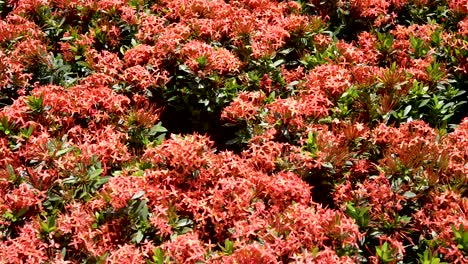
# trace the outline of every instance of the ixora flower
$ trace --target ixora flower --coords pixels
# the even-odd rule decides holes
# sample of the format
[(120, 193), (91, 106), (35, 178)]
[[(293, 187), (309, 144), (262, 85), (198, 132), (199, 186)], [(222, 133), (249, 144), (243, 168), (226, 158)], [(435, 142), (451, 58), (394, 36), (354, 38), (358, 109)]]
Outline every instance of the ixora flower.
[(205, 249), (202, 241), (200, 241), (196, 233), (189, 233), (183, 235), (177, 236), (174, 240), (164, 243), (161, 247), (167, 252), (170, 257), (179, 263), (194, 263), (197, 261), (204, 261)]
[(351, 80), (352, 76), (348, 69), (342, 66), (331, 64), (326, 64), (315, 67), (307, 76), (306, 88), (313, 91), (317, 89), (325, 92), (331, 98), (336, 98), (349, 88), (351, 84)]
[(245, 120), (247, 121), (255, 119), (255, 116), (258, 112), (258, 110), (265, 96), (262, 92), (241, 92), (235, 100), (228, 106), (224, 109), (222, 115), (222, 119), (233, 121), (241, 120)]
[(0, 261), (4, 263), (41, 263), (46, 261), (49, 259), (47, 255), (48, 244), (43, 241), (40, 237), (38, 226), (37, 220), (36, 223), (28, 223), (18, 229), (18, 236), (14, 238), (9, 238), (4, 241), (0, 241)]
[(468, 14), (468, 4), (463, 0), (450, 0), (449, 3), (449, 5), (450, 9), (458, 13), (464, 14)]
[(252, 38), (252, 52), (253, 50), (252, 57), (257, 58), (267, 57), (280, 48), (286, 43), (286, 39), (290, 37), (290, 33), (285, 29), (282, 26), (265, 24), (260, 26), (256, 33)]
[(112, 177), (103, 187), (109, 197), (112, 207), (117, 210), (124, 208), (133, 196), (139, 192), (139, 191), (144, 189), (144, 183), (142, 177), (138, 177), (126, 176), (122, 175), (120, 176)]
[(144, 263), (144, 257), (142, 253), (139, 249), (134, 246), (136, 245), (126, 244), (124, 245), (119, 245), (117, 250), (113, 251), (110, 256), (106, 259), (106, 263), (113, 264), (124, 263), (133, 264)]
[(241, 65), (239, 59), (234, 56), (231, 52), (224, 48), (219, 48), (215, 49), (214, 47), (210, 45), (200, 41), (195, 40), (189, 42), (182, 47), (180, 54), (184, 59), (185, 63), (192, 71), (196, 72), (200, 72), (208, 75), (215, 71), (219, 72), (219, 74), (228, 73), (233, 73), (238, 72)]
[(468, 69), (468, 6), (466, 0), (429, 1), (425, 0), (339, 0), (335, 1), (221, 0), (0, 0), (0, 263), (404, 263), (468, 263), (467, 236), (468, 119), (462, 109)]

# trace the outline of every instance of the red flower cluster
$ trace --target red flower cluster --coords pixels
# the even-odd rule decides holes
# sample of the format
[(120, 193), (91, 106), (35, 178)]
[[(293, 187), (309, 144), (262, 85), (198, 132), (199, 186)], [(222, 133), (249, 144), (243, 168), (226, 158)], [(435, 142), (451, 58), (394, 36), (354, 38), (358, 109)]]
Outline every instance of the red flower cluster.
[(0, 263), (289, 263), (440, 263), (467, 263), (468, 207), (466, 188), (468, 181), (468, 119), (462, 109), (468, 69), (468, 6), (465, 1), (345, 0), (336, 1), (218, 0), (162, 0), (158, 1), (86, 0), (12, 0), (0, 2), (0, 210)]

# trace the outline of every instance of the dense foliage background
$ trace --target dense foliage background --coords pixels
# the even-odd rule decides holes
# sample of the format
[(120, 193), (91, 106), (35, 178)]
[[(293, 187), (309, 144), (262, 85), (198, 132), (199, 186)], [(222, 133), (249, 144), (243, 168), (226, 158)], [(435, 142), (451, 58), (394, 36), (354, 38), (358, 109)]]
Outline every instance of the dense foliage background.
[(468, 263), (468, 122), (466, 106), (468, 81), (468, 4), (466, 0), (333, 0), (285, 1), (263, 0), (0, 0), (0, 263), (352, 263)]

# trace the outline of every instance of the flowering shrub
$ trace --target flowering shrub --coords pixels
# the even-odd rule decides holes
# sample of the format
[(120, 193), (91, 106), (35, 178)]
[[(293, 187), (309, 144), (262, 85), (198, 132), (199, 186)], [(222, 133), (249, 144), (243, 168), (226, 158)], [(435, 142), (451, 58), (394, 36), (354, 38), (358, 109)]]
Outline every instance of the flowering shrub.
[(0, 0), (0, 263), (446, 263), (468, 263), (468, 118), (466, 110), (466, 81), (468, 77), (468, 6), (466, 1), (399, 1), (395, 0), (375, 1), (178, 0), (144, 1), (137, 0), (67, 1)]

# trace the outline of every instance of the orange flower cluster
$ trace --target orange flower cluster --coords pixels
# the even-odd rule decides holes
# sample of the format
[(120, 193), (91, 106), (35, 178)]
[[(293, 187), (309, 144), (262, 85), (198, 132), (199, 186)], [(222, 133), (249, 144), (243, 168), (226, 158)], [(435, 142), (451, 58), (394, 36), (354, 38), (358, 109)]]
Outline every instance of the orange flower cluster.
[(157, 1), (89, 0), (0, 0), (0, 263), (420, 263), (468, 263), (466, 239), (468, 232), (468, 119), (463, 111), (468, 73), (468, 6), (465, 1), (347, 0), (334, 1), (222, 0), (161, 0)]
[(188, 65), (191, 70), (198, 73), (206, 74), (210, 74), (214, 71), (218, 71), (219, 74), (228, 73), (233, 73), (238, 72), (241, 64), (239, 60), (230, 52), (226, 49), (222, 48), (215, 49), (215, 48), (203, 42), (198, 41), (194, 40), (189, 42), (183, 46), (180, 52), (181, 56), (185, 59), (185, 64)]

